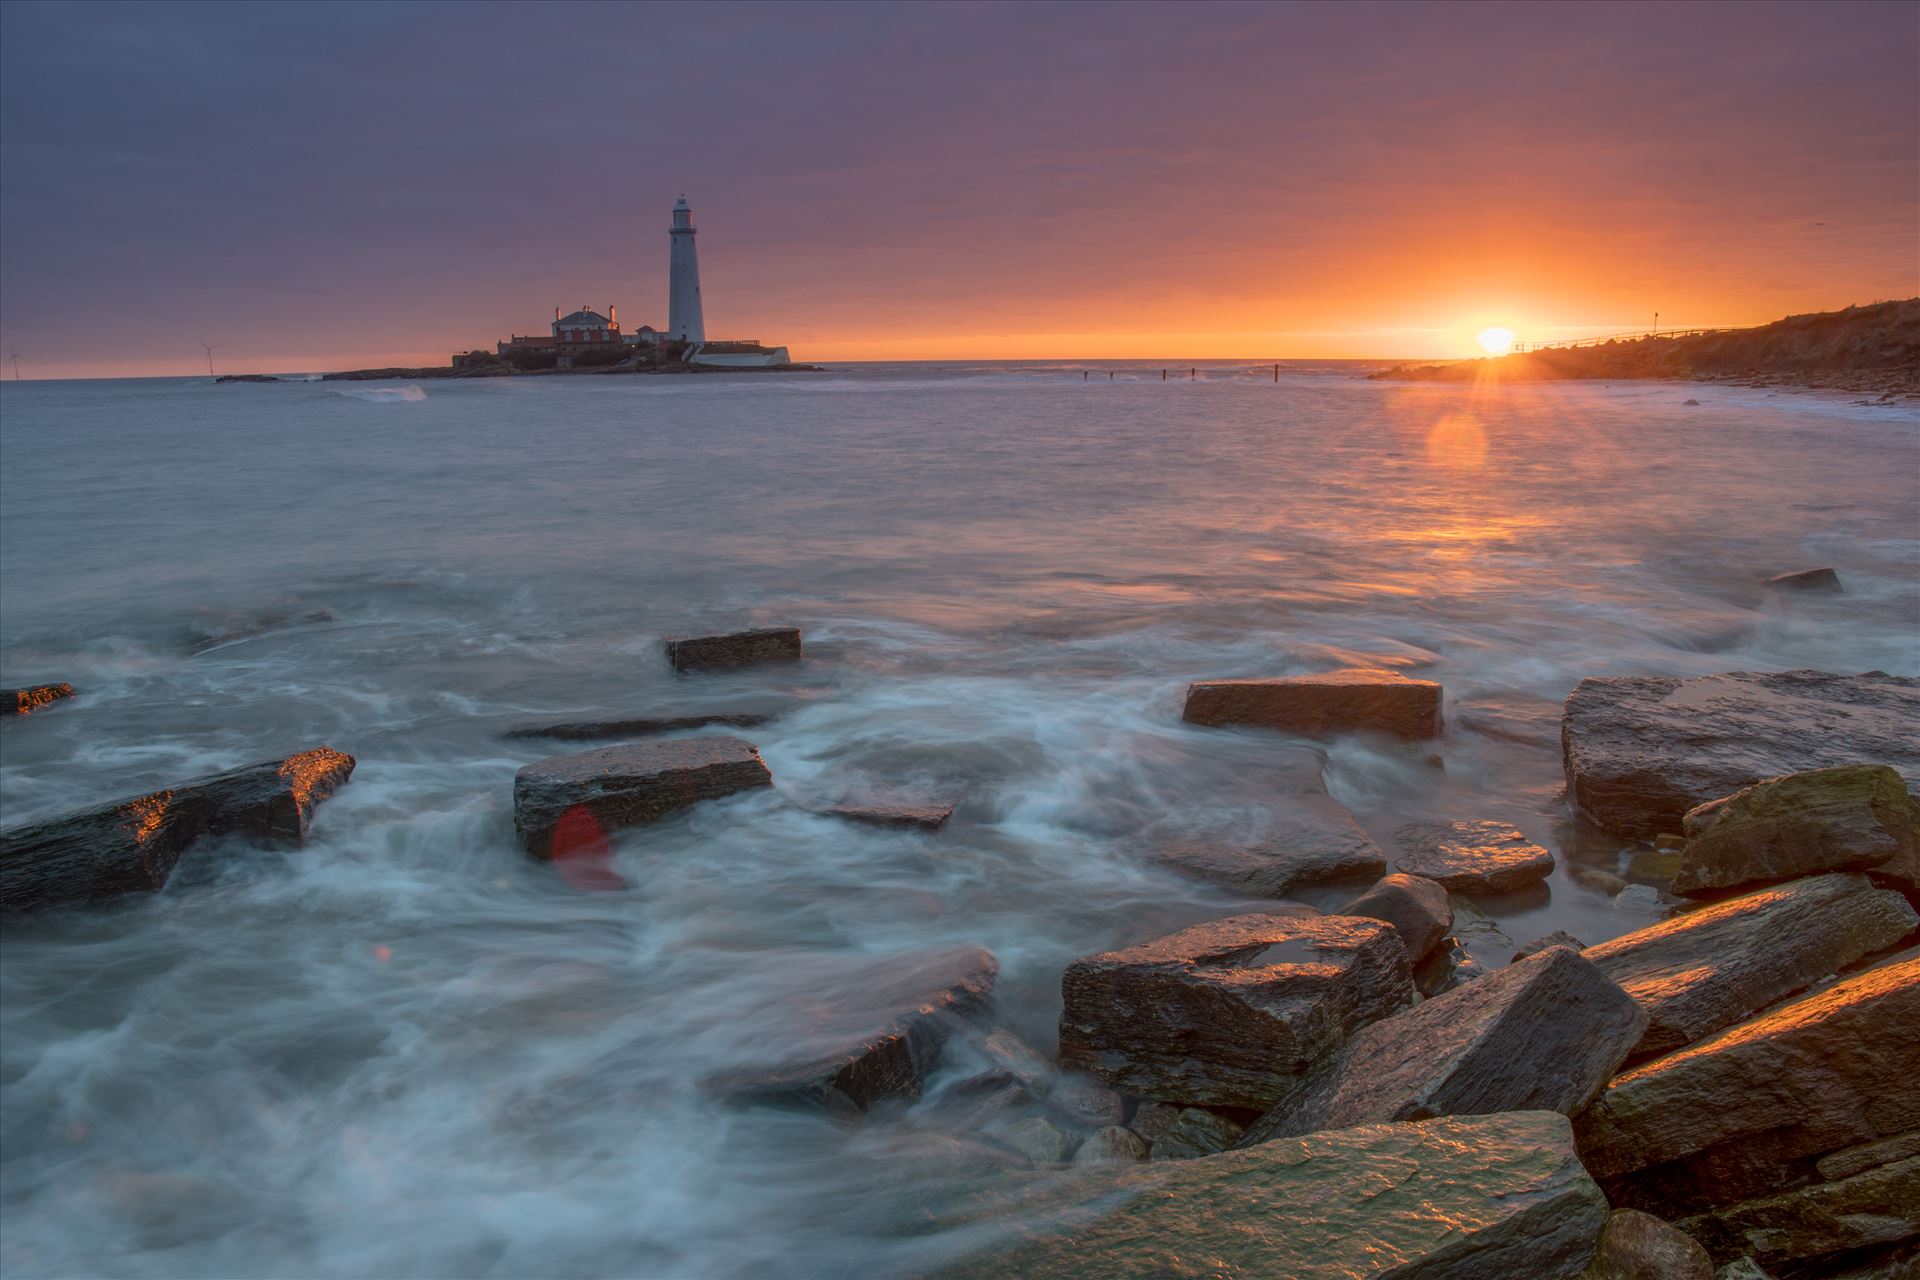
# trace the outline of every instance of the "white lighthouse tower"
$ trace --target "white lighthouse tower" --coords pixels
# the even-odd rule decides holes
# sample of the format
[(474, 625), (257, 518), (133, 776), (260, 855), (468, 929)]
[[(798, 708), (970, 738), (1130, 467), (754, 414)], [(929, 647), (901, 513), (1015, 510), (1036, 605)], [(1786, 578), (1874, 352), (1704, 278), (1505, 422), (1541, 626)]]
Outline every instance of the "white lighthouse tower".
[(695, 242), (696, 231), (686, 199), (683, 194), (674, 206), (670, 231), (670, 289), (668, 337), (690, 343), (704, 343), (705, 339)]

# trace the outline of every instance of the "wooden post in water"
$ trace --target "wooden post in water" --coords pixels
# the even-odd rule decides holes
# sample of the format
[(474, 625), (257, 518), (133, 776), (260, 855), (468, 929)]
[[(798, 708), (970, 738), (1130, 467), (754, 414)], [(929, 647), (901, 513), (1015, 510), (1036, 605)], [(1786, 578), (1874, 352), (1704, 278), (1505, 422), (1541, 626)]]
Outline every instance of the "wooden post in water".
[(1273, 380), (1276, 385), (1278, 380), (1279, 366), (1277, 362), (1273, 367)]
[(1168, 380), (1168, 370), (1163, 369), (1162, 374), (1162, 378), (1163, 382)]
[(1196, 376), (1197, 370), (1190, 368), (1190, 380), (1196, 380)]

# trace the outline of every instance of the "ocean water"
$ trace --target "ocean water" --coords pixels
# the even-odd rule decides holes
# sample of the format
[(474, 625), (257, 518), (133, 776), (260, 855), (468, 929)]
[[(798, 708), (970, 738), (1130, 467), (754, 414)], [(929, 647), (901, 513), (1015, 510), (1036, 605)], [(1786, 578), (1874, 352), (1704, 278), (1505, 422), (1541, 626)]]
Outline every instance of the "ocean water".
[[(984, 945), (1000, 959), (996, 1019), (1050, 1052), (1061, 968), (1075, 956), (1267, 904), (1169, 874), (1145, 856), (1161, 840), (1254, 830), (1304, 772), (1314, 774), (1384, 843), (1409, 819), (1503, 818), (1554, 850), (1561, 866), (1542, 890), (1457, 904), (1457, 932), (1486, 965), (1555, 927), (1600, 942), (1666, 910), (1624, 846), (1570, 821), (1560, 795), (1557, 705), (1584, 675), (1811, 668), (1920, 674), (1920, 424), (1912, 410), (1807, 394), (1651, 383), (1482, 388), (1367, 383), (1351, 367), (1209, 365), (1190, 381), (1132, 364), (1082, 380), (1078, 366), (852, 366), (812, 375), (216, 386), (203, 379), (0, 385), (0, 684), (70, 679), (81, 699), (0, 729), (0, 807), (9, 826), (315, 744), (354, 752), (360, 764), (297, 852), (216, 843), (191, 851), (163, 894), (7, 925), (0, 946), (0, 1270), (13, 1277), (907, 1275), (992, 1238), (955, 1211), (1008, 1176), (944, 1142), (977, 1057), (958, 1044), (924, 1100), (860, 1124), (717, 1105), (700, 1081), (762, 1053), (847, 992), (847, 966), (925, 947)], [(500, 736), (526, 720), (769, 707), (780, 717), (751, 731), (778, 783), (616, 838), (617, 891), (580, 886), (516, 850), (509, 797), (516, 768), (569, 746)], [(1449, 728), (1432, 746), (1187, 728), (1178, 714), (1188, 680), (1386, 665), (1444, 682)], [(806, 629), (803, 664), (676, 677), (661, 637), (774, 622)], [(824, 802), (929, 796), (959, 801), (953, 824), (934, 835), (856, 827), (808, 811)], [(1839, 569), (1844, 596), (1769, 599), (1763, 577), (1816, 564)], [(1637, 882), (1617, 898), (1579, 873), (1592, 868)]]

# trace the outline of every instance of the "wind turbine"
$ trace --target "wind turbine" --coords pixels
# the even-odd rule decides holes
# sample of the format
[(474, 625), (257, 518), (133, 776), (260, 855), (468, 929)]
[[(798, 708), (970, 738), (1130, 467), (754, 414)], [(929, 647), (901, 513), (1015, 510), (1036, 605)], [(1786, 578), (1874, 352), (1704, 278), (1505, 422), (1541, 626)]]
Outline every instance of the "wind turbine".
[(8, 358), (12, 364), (16, 382), (20, 380), (19, 363), (20, 358), (16, 351), (12, 351)]
[(209, 375), (212, 376), (214, 371), (211, 355), (214, 350), (218, 349), (218, 345), (210, 345), (201, 340), (196, 339), (205, 349), (207, 360)]

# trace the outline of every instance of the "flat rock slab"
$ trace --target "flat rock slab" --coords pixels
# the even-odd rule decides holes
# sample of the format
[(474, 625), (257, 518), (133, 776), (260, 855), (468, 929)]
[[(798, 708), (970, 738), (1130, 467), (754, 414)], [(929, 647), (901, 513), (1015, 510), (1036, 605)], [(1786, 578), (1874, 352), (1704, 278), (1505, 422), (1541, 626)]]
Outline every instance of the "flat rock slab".
[(1127, 1094), (1161, 1101), (1216, 1106), (1264, 1107), (1291, 1088), (1295, 1078), (1359, 1027), (1409, 1004), (1413, 992), (1408, 957), (1391, 925), (1359, 918), (1250, 914), (1205, 923), (1132, 947), (1082, 958), (1069, 965), (1062, 979), (1061, 1067), (1085, 1072)]
[(1255, 844), (1240, 844), (1227, 837), (1177, 840), (1160, 845), (1149, 851), (1151, 860), (1178, 874), (1222, 885), (1252, 897), (1286, 898), (1303, 888), (1379, 878), (1386, 870), (1386, 856), (1347, 810), (1327, 795), (1297, 794), (1278, 800), (1268, 829)]
[(734, 727), (752, 727), (764, 724), (773, 718), (771, 713), (747, 712), (719, 712), (675, 717), (630, 717), (606, 720), (548, 723), (519, 726), (507, 731), (503, 736), (516, 739), (543, 738), (562, 740), (595, 740), (648, 736), (715, 725)]
[(32, 715), (58, 701), (73, 697), (76, 691), (70, 683), (57, 683), (11, 689), (0, 689), (0, 717)]
[(1920, 835), (1907, 785), (1898, 772), (1886, 765), (1849, 765), (1771, 778), (1690, 810), (1682, 820), (1686, 840), (1673, 881), (1674, 892), (1693, 895), (1741, 885), (1777, 881), (1824, 871), (1866, 870), (1894, 861), (1911, 861)]
[(1840, 1253), (1894, 1244), (1920, 1236), (1920, 1155), (1884, 1164), (1844, 1178), (1749, 1201), (1684, 1220), (1680, 1226), (1691, 1235), (1711, 1243), (1720, 1254), (1746, 1254), (1770, 1269)]
[(1920, 925), (1920, 918), (1900, 893), (1876, 888), (1864, 875), (1832, 874), (1803, 879), (1682, 914), (1585, 950), (1583, 954), (1632, 996), (1650, 1015), (1647, 1032), (1633, 1053), (1637, 1057), (1665, 1053), (1704, 1038), (1842, 969), (1864, 956), (1893, 947)]
[(669, 638), (665, 643), (665, 651), (671, 666), (680, 671), (727, 669), (780, 661), (798, 661), (802, 656), (801, 631), (793, 626), (757, 629), (715, 636)]
[(1197, 1159), (1160, 1161), (1094, 1171), (1053, 1184), (1024, 1186), (1016, 1206), (1015, 1240), (936, 1273), (951, 1280), (1133, 1280), (1139, 1278), (1283, 1277), (1287, 1280), (1519, 1280), (1573, 1280), (1590, 1258), (1609, 1214), (1606, 1199), (1578, 1163), (1565, 1117), (1537, 1112), (1373, 1126), (1283, 1140)]
[(1920, 1126), (1920, 951), (1909, 951), (1680, 1050), (1620, 1074), (1576, 1122), (1583, 1158), (1596, 1177), (1629, 1198), (1664, 1210), (1703, 1208), (1769, 1194), (1815, 1175), (1818, 1157), (1856, 1145), (1874, 1143)]
[(1568, 698), (1562, 714), (1562, 747), (1571, 800), (1594, 823), (1614, 834), (1645, 839), (1680, 830), (1687, 811), (1765, 779), (1844, 764), (1881, 763), (1897, 769), (1912, 788), (1920, 777), (1920, 680), (1874, 672), (1854, 676), (1800, 669), (1782, 673), (1733, 673), (1695, 678), (1621, 677), (1584, 680)]
[(556, 756), (525, 766), (516, 774), (514, 790), (515, 825), (524, 846), (536, 856), (545, 858), (569, 851), (555, 848), (555, 834), (565, 820), (564, 842), (589, 842), (612, 830), (653, 822), (681, 808), (744, 790), (771, 785), (771, 776), (753, 744), (734, 737), (711, 736), (624, 745)]
[(1361, 731), (1383, 732), (1417, 740), (1439, 736), (1442, 726), (1442, 687), (1435, 682), (1410, 679), (1390, 671), (1352, 669), (1307, 676), (1202, 681), (1189, 684), (1182, 717), (1187, 722), (1211, 726), (1250, 725), (1314, 736)]
[(1842, 583), (1835, 570), (1830, 566), (1778, 574), (1766, 580), (1765, 587), (1775, 590), (1823, 593), (1838, 593), (1843, 591)]
[(314, 808), (352, 775), (354, 758), (325, 746), (123, 800), (99, 808), (0, 834), (0, 910), (12, 912), (95, 901), (128, 892), (157, 891), (166, 883), (183, 852), (202, 836), (234, 835), (297, 844), (305, 839)]
[(913, 805), (850, 805), (834, 806), (821, 811), (829, 815), (864, 824), (895, 828), (915, 828), (925, 830), (940, 830), (951, 819), (955, 805), (930, 803)]
[(1610, 1215), (1591, 1262), (1579, 1280), (1715, 1280), (1711, 1255), (1693, 1237), (1652, 1215), (1634, 1209), (1620, 1209)]
[(1407, 874), (1394, 874), (1383, 877), (1365, 893), (1342, 908), (1338, 914), (1383, 920), (1393, 926), (1407, 949), (1411, 961), (1417, 965), (1435, 950), (1446, 937), (1453, 924), (1453, 913), (1447, 890), (1435, 880)]
[(740, 1032), (775, 1058), (742, 1066), (708, 1079), (710, 1089), (741, 1103), (865, 1110), (886, 1098), (917, 1098), (947, 1039), (986, 1008), (998, 967), (993, 954), (975, 946), (862, 959), (796, 957), (783, 962), (764, 1006), (746, 1011)]
[(1339, 1052), (1248, 1130), (1246, 1144), (1352, 1125), (1526, 1110), (1577, 1111), (1594, 1098), (1644, 1033), (1648, 1015), (1594, 965), (1569, 949), (1550, 948), (1357, 1031)]
[(1433, 880), (1456, 892), (1497, 894), (1515, 891), (1546, 878), (1556, 866), (1552, 854), (1511, 825), (1490, 820), (1439, 824), (1410, 824), (1397, 830), (1394, 838), (1402, 850), (1396, 862), (1399, 871)]

